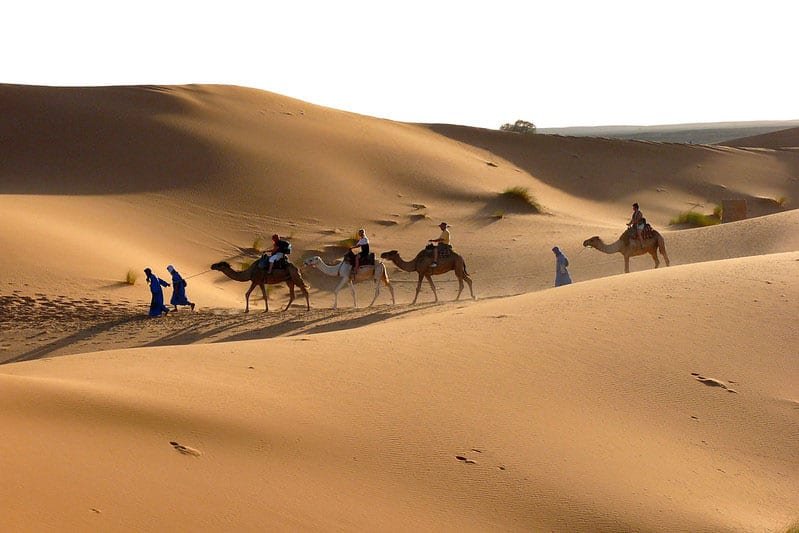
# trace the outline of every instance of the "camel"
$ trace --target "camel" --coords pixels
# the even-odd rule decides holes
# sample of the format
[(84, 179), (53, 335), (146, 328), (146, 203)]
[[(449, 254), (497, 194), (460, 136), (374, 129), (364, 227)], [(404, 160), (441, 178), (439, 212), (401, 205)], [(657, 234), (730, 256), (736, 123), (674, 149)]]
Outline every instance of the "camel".
[(375, 284), (375, 291), (373, 299), (369, 306), (370, 307), (374, 304), (379, 295), (380, 291), (381, 282), (387, 286), (390, 292), (392, 300), (392, 304), (395, 304), (395, 298), (393, 286), (390, 283), (386, 267), (382, 262), (378, 262), (374, 265), (369, 265), (361, 266), (352, 280), (350, 274), (353, 267), (350, 263), (343, 261), (334, 265), (328, 265), (318, 256), (314, 256), (305, 260), (303, 264), (309, 267), (316, 268), (323, 273), (329, 276), (335, 276), (341, 278), (334, 290), (334, 300), (333, 309), (337, 308), (338, 293), (345, 285), (349, 284), (353, 297), (354, 307), (357, 307), (357, 302), (356, 293), (353, 283), (357, 283), (368, 280), (373, 280)]
[(412, 304), (416, 303), (419, 295), (423, 279), (427, 279), (433, 291), (435, 302), (438, 302), (437, 292), (431, 276), (445, 274), (453, 269), (458, 279), (459, 289), (456, 301), (460, 298), (464, 285), (464, 279), (468, 284), (472, 298), (476, 299), (472, 286), (472, 280), (468, 274), (464, 259), (452, 250), (448, 256), (440, 256), (436, 267), (432, 269), (433, 256), (427, 254), (425, 250), (420, 251), (412, 261), (404, 261), (395, 249), (381, 254), (381, 258), (390, 260), (400, 269), (407, 272), (416, 272), (419, 276), (416, 291)]
[(290, 298), (284, 311), (290, 307), (295, 298), (294, 285), (299, 287), (305, 296), (307, 309), (310, 310), (308, 286), (303, 280), (299, 269), (290, 262), (285, 270), (276, 268), (268, 276), (266, 270), (258, 267), (258, 261), (253, 262), (250, 267), (242, 271), (233, 270), (228, 262), (224, 261), (211, 265), (210, 269), (220, 271), (232, 280), (243, 282), (250, 282), (251, 284), (245, 295), (246, 306), (245, 313), (249, 312), (249, 297), (256, 285), (260, 287), (265, 301), (265, 312), (269, 311), (267, 294), (265, 285), (277, 284), (285, 282), (289, 286)]
[(591, 247), (606, 254), (621, 253), (624, 258), (624, 272), (629, 274), (629, 263), (630, 257), (641, 255), (648, 253), (653, 257), (655, 264), (655, 268), (659, 267), (658, 250), (662, 254), (667, 267), (671, 264), (666, 252), (664, 239), (661, 234), (653, 230), (653, 236), (643, 240), (643, 243), (634, 238), (630, 238), (626, 236), (627, 232), (623, 233), (617, 241), (611, 244), (605, 244), (600, 237), (595, 236), (588, 239), (583, 242), (583, 247)]

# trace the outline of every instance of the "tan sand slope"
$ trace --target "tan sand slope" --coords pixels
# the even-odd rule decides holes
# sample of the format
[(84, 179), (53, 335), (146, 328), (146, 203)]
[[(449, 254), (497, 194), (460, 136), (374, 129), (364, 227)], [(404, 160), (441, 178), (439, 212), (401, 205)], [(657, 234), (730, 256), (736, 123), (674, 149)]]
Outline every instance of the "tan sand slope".
[(787, 148), (791, 148), (799, 146), (799, 128), (790, 128), (774, 132), (758, 135), (739, 138), (727, 141), (721, 144), (728, 146), (765, 148), (770, 149)]
[(441, 308), (438, 314), (401, 318), (363, 328), (356, 337), (346, 332), (261, 341), (95, 353), (0, 367), (0, 418), (5, 429), (0, 445), (0, 505), (15, 512), (2, 515), (3, 530), (208, 530), (309, 529), (390, 530), (617, 530), (774, 531), (796, 519), (798, 467), (797, 329), (778, 327), (795, 319), (799, 254), (790, 253), (690, 265), (615, 277), (511, 298)]

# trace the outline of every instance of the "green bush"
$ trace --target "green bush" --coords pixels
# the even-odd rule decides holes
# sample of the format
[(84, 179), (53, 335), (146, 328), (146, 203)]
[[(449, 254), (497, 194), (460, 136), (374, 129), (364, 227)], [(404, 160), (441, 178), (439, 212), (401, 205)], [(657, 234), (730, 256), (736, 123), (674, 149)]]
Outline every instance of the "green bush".
[(532, 122), (521, 120), (517, 120), (514, 124), (507, 123), (502, 125), (500, 128), (501, 131), (507, 131), (516, 133), (531, 134), (536, 134), (536, 125)]
[(691, 227), (704, 227), (719, 224), (721, 219), (715, 215), (715, 210), (713, 215), (707, 215), (694, 211), (689, 211), (681, 213), (670, 221), (669, 225), (687, 225)]
[(538, 203), (527, 187), (516, 186), (507, 189), (502, 192), (500, 196), (507, 199), (517, 200), (531, 207), (537, 211), (541, 211), (540, 205)]

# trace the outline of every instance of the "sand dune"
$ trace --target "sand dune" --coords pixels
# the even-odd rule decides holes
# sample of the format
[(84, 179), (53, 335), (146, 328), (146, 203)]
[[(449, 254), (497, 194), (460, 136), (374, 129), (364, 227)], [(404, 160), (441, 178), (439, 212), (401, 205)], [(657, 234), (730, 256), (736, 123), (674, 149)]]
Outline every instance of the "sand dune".
[[(790, 520), (799, 501), (793, 487), (797, 478), (796, 330), (741, 327), (768, 317), (773, 325), (793, 321), (799, 254), (791, 253), (684, 266), (614, 277), (516, 297), (442, 308), (433, 315), (410, 315), (360, 329), (357, 340), (347, 331), (260, 341), (97, 353), (2, 366), (3, 427), (20, 428), (3, 441), (4, 503), (17, 509), (7, 526), (17, 530), (38, 522), (74, 529), (256, 529), (265, 522), (276, 528), (440, 529), (773, 530)], [(195, 450), (199, 455), (177, 453), (170, 440)], [(697, 378), (714, 378), (730, 388), (711, 387)]]
[[(226, 86), (54, 88), (3, 85), (0, 160), (0, 264), (6, 274), (0, 288), (0, 392), (0, 472), (1, 529), (17, 531), (66, 530), (140, 531), (181, 530), (592, 530), (782, 531), (797, 519), (799, 369), (795, 320), (798, 285), (799, 153), (771, 145), (704, 146), (542, 135), (525, 136), (450, 125), (403, 124), (328, 109), (263, 91)], [(253, 297), (249, 316), (242, 313), (247, 286), (207, 269), (222, 258), (243, 269), (275, 231), (292, 238), (295, 264), (314, 254), (334, 263), (357, 227), (367, 227), (375, 252), (394, 249), (409, 259), (433, 236), (441, 219), (451, 223), (455, 248), (465, 257), (479, 300), (453, 302), (458, 286), (451, 274), (438, 278), (439, 304), (425, 283), (417, 305), (411, 306), (418, 277), (388, 265), (398, 304), (383, 295), (371, 309), (372, 285), (357, 285), (358, 309), (347, 290), (339, 294), (340, 311), (331, 311), (335, 279), (304, 269), (311, 291), (311, 311), (298, 303), (285, 312), (287, 289), (271, 290), (268, 315)], [(672, 267), (654, 270), (651, 257), (632, 258), (630, 275), (621, 275), (624, 259), (581, 246), (593, 234), (612, 242), (622, 232), (633, 200), (664, 235)], [(142, 274), (133, 286), (123, 279), (149, 265), (165, 279), (167, 263), (179, 267), (199, 308), (152, 321), (144, 318), (149, 297)], [(677, 229), (668, 221), (688, 208), (704, 212), (731, 197), (747, 199), (752, 219), (707, 228)], [(553, 244), (567, 252), (575, 284), (553, 290)], [(509, 187), (527, 187), (541, 206), (541, 213), (499, 194)]]
[(727, 146), (752, 147), (772, 149), (785, 148), (791, 148), (799, 146), (799, 128), (790, 128), (774, 132), (734, 139), (721, 143)]

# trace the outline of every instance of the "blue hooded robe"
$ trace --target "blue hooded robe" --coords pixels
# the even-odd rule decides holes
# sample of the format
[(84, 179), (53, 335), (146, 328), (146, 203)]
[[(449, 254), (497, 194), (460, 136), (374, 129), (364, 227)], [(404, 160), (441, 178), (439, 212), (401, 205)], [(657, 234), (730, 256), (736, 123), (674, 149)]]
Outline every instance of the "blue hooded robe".
[(152, 273), (148, 275), (148, 280), (152, 296), (149, 313), (149, 317), (157, 317), (164, 313), (168, 313), (169, 309), (164, 304), (163, 292), (162, 287), (168, 287), (169, 284)]
[(173, 269), (171, 270), (173, 293), (170, 302), (172, 306), (183, 305), (189, 306), (193, 304), (188, 299), (186, 295), (185, 289), (187, 285), (186, 281), (180, 275), (177, 270)]
[(572, 282), (567, 269), (569, 262), (566, 256), (561, 252), (557, 252), (556, 257), (556, 270), (555, 287), (571, 284)]

